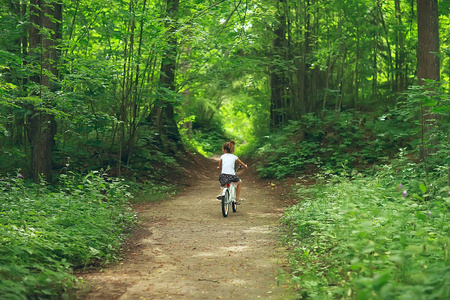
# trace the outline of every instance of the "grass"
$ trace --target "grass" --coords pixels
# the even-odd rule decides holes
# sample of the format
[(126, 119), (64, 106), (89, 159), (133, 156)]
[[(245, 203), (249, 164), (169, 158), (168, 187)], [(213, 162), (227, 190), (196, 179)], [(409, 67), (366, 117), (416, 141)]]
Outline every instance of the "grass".
[(450, 299), (450, 263), (448, 257), (450, 238), (449, 212), (450, 200), (447, 187), (439, 188), (434, 185), (419, 184), (414, 180), (401, 182), (396, 180), (392, 172), (380, 172), (374, 175), (364, 175), (356, 173), (352, 176), (345, 174), (337, 176), (322, 176), (314, 187), (300, 187), (298, 192), (301, 202), (287, 211), (283, 219), (284, 227), (286, 231), (283, 237), (284, 242), (291, 247), (291, 254), (292, 281), (297, 285), (300, 299)]
[(26, 183), (20, 174), (2, 178), (0, 187), (3, 191), (0, 196), (0, 299), (32, 299), (67, 298), (73, 290), (82, 284), (73, 274), (73, 270), (97, 263), (103, 263), (118, 259), (121, 245), (126, 233), (130, 231), (136, 219), (129, 203), (130, 196), (124, 183), (119, 180), (105, 180), (100, 172), (92, 172), (85, 176), (70, 174), (61, 176), (61, 190), (55, 191), (46, 186)]

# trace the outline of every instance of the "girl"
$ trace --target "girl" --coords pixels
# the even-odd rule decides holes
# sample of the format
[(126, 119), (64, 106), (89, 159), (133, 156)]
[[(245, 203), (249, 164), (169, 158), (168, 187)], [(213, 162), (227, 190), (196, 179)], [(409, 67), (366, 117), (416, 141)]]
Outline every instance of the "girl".
[[(232, 182), (236, 182), (237, 190), (236, 188), (236, 193), (237, 205), (240, 201), (240, 194), (242, 182), (236, 174), (235, 169), (235, 165), (236, 161), (247, 170), (247, 165), (240, 160), (236, 155), (232, 154), (234, 151), (234, 147), (235, 143), (232, 139), (230, 142), (224, 143), (222, 148), (223, 154), (220, 158), (219, 165), (218, 169), (221, 169), (221, 173), (219, 177), (219, 181), (222, 187), (223, 187), (227, 184)], [(219, 200), (221, 196), (218, 196)]]

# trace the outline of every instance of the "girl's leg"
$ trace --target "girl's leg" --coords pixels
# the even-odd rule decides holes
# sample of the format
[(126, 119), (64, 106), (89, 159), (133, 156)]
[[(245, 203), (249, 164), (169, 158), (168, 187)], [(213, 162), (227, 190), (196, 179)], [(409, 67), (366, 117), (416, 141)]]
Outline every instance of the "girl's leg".
[(217, 196), (215, 197), (219, 200), (221, 200), (223, 187), (221, 186), (220, 185), (220, 189)]
[(238, 201), (240, 200), (239, 195), (240, 197), (241, 186), (242, 180), (239, 180), (239, 182), (237, 182), (236, 195), (236, 200)]

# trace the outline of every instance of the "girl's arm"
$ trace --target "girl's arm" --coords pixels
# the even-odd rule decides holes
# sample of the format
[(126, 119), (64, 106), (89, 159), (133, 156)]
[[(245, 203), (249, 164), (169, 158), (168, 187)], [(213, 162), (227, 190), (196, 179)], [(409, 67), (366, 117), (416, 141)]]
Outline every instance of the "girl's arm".
[(249, 167), (247, 165), (238, 158), (237, 161), (243, 168), (247, 169)]
[(222, 166), (222, 159), (220, 159), (219, 162), (219, 166), (216, 168), (219, 169), (221, 170)]

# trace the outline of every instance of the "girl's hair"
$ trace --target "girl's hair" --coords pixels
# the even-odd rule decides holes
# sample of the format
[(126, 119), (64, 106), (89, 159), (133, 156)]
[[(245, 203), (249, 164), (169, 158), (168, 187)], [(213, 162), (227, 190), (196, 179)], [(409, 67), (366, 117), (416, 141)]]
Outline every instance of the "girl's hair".
[(235, 142), (232, 138), (229, 143), (230, 147), (230, 153), (233, 153), (235, 148)]
[(229, 142), (227, 142), (223, 144), (222, 148), (225, 152), (230, 153), (231, 153), (231, 147)]
[(228, 153), (233, 153), (234, 151), (235, 146), (235, 142), (234, 140), (230, 140), (230, 142), (228, 142), (224, 143), (222, 149), (226, 151)]

